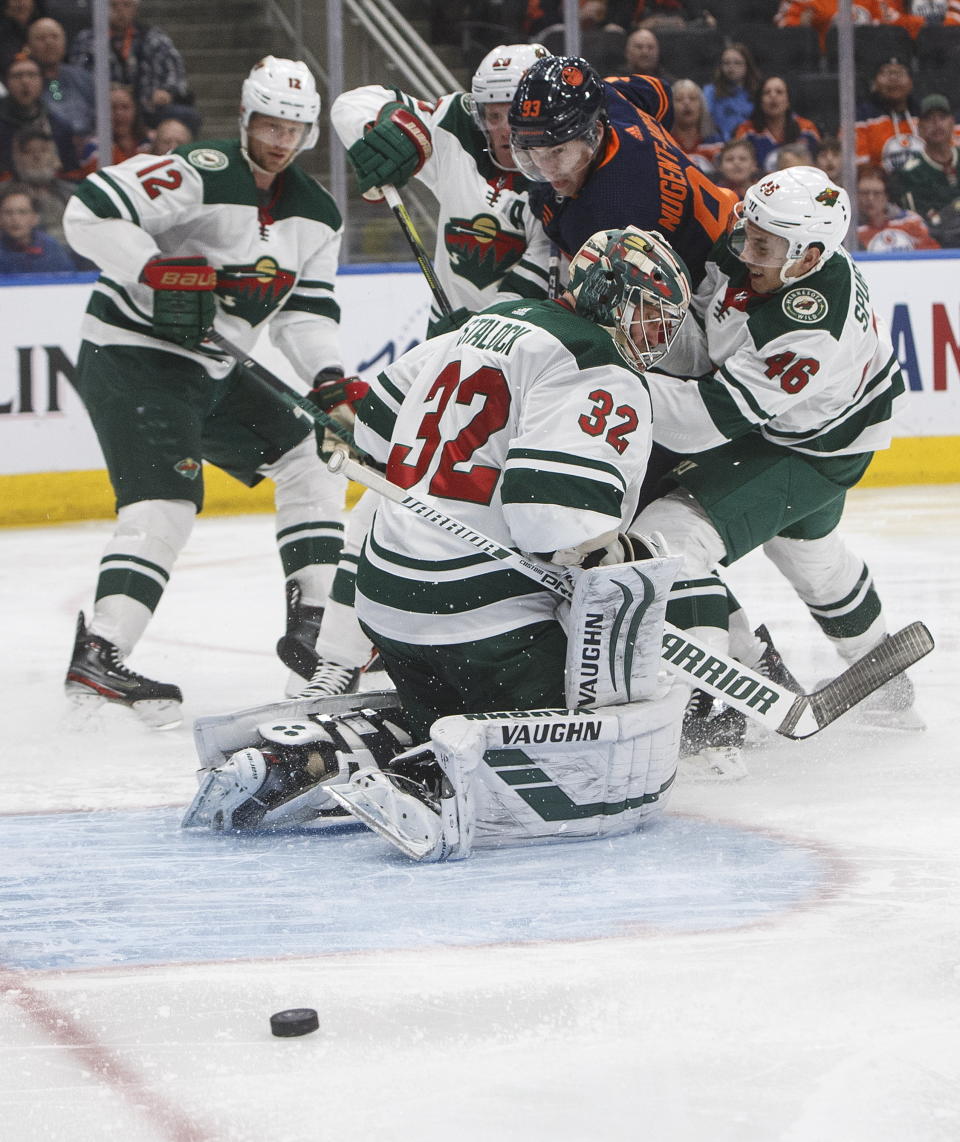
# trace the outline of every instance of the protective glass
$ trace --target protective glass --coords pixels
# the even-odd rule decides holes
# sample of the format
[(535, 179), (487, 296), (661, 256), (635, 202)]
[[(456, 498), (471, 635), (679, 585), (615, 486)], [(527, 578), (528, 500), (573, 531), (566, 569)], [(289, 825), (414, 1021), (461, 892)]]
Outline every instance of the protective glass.
[(757, 227), (752, 232), (747, 229), (746, 220), (740, 219), (730, 233), (729, 245), (733, 253), (745, 264), (772, 269), (780, 269), (786, 264), (789, 245), (787, 239), (781, 236), (767, 233)]
[(511, 137), (511, 150), (518, 169), (530, 180), (555, 184), (574, 181), (585, 172), (597, 151), (602, 133), (602, 126), (597, 124), (585, 135), (554, 146), (525, 146), (515, 133)]

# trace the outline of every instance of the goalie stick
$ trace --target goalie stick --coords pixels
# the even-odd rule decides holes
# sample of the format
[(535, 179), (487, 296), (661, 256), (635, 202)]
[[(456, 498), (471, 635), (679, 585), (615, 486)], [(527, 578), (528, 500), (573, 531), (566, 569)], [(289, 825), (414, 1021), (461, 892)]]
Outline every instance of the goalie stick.
[(353, 434), (316, 405), (298, 393), (259, 362), (211, 327), (204, 334), (205, 341), (217, 347), (241, 365), (253, 379), (276, 396), (297, 416), (309, 420), (311, 424), (321, 423), (332, 431), (347, 445), (355, 448)]
[[(812, 693), (797, 694), (693, 638), (670, 623), (664, 625), (661, 659), (668, 670), (778, 733), (793, 740), (805, 739), (820, 731), (874, 691), (929, 653), (935, 644), (923, 622), (914, 622), (881, 642), (840, 675)], [(569, 575), (546, 566), (503, 545), (406, 491), (338, 449), (327, 464), (331, 471), (342, 473), (493, 559), (500, 560), (568, 601), (573, 597), (573, 584)]]
[(449, 316), (453, 311), (453, 307), (440, 283), (428, 254), (415, 228), (412, 219), (394, 185), (386, 184), (380, 188), (388, 205), (394, 214), (435, 299), (440, 310), (444, 316)]

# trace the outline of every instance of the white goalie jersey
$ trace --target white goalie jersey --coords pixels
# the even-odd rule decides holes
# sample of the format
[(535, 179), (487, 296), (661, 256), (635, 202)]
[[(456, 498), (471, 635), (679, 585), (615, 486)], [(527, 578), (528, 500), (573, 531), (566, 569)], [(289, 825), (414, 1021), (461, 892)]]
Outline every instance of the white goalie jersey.
[[(464, 93), (444, 95), (436, 104), (425, 103), (399, 91), (379, 86), (367, 86), (341, 94), (331, 108), (331, 121), (347, 149), (357, 141), (385, 103), (401, 100), (426, 125), (431, 135), (433, 152), (416, 177), (438, 198), (439, 210), (434, 261), (436, 273), (453, 306), (478, 311), (499, 300), (546, 296), (550, 242), (528, 206), (527, 182), (521, 174), (500, 169), (490, 160), (484, 137), (464, 104)], [(434, 307), (431, 321), (440, 316)]]

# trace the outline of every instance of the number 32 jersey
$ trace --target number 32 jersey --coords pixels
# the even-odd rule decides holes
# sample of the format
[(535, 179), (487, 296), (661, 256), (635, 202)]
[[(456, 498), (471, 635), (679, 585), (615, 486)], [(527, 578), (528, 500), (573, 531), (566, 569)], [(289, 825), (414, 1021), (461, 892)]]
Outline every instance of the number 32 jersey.
[[(650, 407), (645, 380), (622, 361), (609, 335), (558, 301), (502, 302), (473, 316), (463, 328), (418, 345), (378, 376), (358, 413), (357, 444), (386, 466), (390, 480), (509, 548), (547, 554), (625, 528), (633, 516), (650, 449)], [(556, 597), (522, 574), (471, 550), (462, 540), (420, 520), (398, 504), (382, 502), (366, 543), (357, 580), (357, 612), (366, 624), (387, 637), (414, 644), (457, 644), (494, 636), (554, 617)]]
[(166, 156), (138, 155), (88, 176), (68, 203), (63, 222), (70, 245), (101, 268), (81, 331), (87, 342), (157, 349), (193, 359), (215, 376), (224, 376), (234, 365), (210, 352), (187, 350), (152, 335), (153, 290), (138, 281), (142, 267), (153, 256), (203, 256), (217, 269), (217, 330), (244, 349), (251, 349), (264, 322), (271, 321), (271, 336), (304, 380), (311, 380), (320, 368), (340, 364), (338, 337), (339, 309), (333, 295), (342, 231), (341, 215), (329, 193), (294, 165), (277, 176), (269, 193), (259, 193), (238, 141), (192, 143)]

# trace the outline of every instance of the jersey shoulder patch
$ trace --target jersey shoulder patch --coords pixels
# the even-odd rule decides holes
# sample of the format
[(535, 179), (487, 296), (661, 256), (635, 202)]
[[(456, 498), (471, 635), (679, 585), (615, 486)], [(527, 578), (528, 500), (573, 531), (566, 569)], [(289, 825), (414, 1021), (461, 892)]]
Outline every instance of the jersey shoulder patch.
[(749, 316), (748, 325), (755, 344), (759, 348), (783, 334), (804, 329), (818, 329), (839, 342), (846, 326), (852, 291), (853, 265), (840, 253), (836, 253), (815, 274), (779, 291), (767, 302)]
[(185, 157), (188, 162), (200, 171), (205, 172), (223, 171), (227, 168), (230, 161), (228, 156), (221, 150), (214, 147), (202, 146), (196, 146), (186, 150)]

